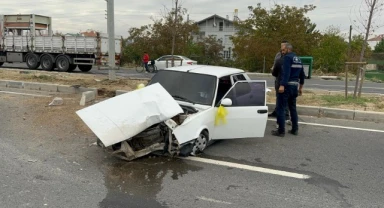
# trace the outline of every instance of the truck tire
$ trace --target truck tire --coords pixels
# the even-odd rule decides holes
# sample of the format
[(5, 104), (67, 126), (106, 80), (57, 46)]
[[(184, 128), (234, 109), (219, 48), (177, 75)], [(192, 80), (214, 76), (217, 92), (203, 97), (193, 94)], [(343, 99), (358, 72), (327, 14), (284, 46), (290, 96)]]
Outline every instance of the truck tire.
[(52, 56), (48, 55), (43, 55), (41, 58), (41, 68), (44, 70), (48, 71), (52, 71), (54, 68), (54, 60)]
[(56, 61), (56, 65), (58, 69), (58, 71), (64, 72), (68, 72), (70, 68), (70, 61), (68, 57), (66, 56), (59, 56)]
[(5, 62), (0, 62), (0, 68), (4, 63)]
[(92, 68), (94, 66), (90, 65), (78, 65), (79, 69), (83, 72), (89, 72)]
[(27, 55), (26, 59), (26, 63), (29, 69), (36, 69), (40, 66), (39, 57), (35, 54), (30, 54), (28, 55)]
[(77, 65), (75, 64), (70, 64), (70, 66), (68, 72), (73, 72), (77, 67)]

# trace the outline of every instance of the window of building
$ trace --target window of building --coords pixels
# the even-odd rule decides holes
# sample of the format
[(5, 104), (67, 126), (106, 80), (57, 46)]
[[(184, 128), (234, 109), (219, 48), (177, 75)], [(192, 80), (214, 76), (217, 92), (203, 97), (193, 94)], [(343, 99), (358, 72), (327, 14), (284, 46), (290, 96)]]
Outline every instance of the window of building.
[(223, 27), (224, 23), (223, 22), (219, 22), (219, 31), (223, 31)]

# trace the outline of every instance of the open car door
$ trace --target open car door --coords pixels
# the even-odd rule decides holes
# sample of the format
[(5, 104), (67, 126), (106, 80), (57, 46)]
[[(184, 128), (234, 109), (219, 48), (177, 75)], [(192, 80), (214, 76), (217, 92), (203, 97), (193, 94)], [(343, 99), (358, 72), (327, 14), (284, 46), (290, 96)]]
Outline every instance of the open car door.
[[(224, 97), (220, 103), (227, 110), (226, 123), (220, 122), (215, 128), (212, 137), (213, 140), (222, 139), (251, 138), (264, 137), (268, 115), (268, 106), (266, 106), (266, 81), (248, 80), (250, 81), (239, 81), (234, 84)], [(219, 106), (215, 106), (215, 110), (217, 111)]]

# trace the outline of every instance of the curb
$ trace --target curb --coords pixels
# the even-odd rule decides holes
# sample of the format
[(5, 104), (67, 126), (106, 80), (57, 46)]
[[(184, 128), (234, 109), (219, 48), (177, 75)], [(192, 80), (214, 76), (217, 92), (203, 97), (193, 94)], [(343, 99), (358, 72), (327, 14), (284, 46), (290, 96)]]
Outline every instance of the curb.
[(8, 80), (0, 80), (0, 87), (12, 88), (38, 91), (53, 92), (58, 92), (70, 94), (79, 94), (85, 92), (91, 91), (97, 94), (98, 90), (97, 88), (88, 88), (77, 86), (62, 85), (54, 84), (43, 83), (29, 82), (18, 81)]
[[(316, 106), (306, 106), (298, 105), (297, 107), (297, 111), (299, 115), (313, 116), (320, 117), (351, 120), (362, 121), (366, 121), (380, 123), (384, 123), (384, 113), (379, 112), (365, 111), (352, 110), (348, 110), (333, 108), (328, 108)], [(275, 104), (269, 103), (267, 105), (269, 109), (273, 109), (275, 108)]]

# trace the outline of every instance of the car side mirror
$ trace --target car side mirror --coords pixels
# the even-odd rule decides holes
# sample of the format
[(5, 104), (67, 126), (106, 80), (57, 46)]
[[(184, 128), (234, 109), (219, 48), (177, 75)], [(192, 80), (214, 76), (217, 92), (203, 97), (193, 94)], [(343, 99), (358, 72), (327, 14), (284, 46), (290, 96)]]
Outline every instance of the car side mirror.
[(226, 98), (221, 101), (221, 105), (226, 106), (232, 106), (232, 100), (230, 98)]

